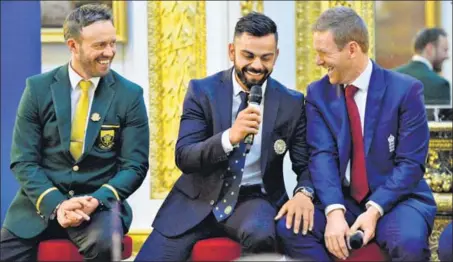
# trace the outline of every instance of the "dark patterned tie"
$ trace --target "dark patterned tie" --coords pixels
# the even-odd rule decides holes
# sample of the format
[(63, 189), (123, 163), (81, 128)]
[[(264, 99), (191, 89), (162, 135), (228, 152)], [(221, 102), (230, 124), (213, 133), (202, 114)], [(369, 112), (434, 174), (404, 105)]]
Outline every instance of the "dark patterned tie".
[[(242, 140), (238, 147), (234, 148), (234, 149), (229, 156), (229, 165), (227, 169), (227, 174), (225, 177), (223, 186), (221, 196), (216, 204), (213, 209), (213, 213), (219, 223), (224, 220), (230, 216), (237, 202), (240, 186), (244, 169), (245, 159), (245, 144)], [(241, 103), (238, 110), (238, 113), (247, 107), (247, 94), (241, 90), (240, 94), (241, 98)]]
[(346, 87), (345, 94), (346, 102), (349, 119), (352, 138), (352, 142), (353, 148), (351, 158), (352, 165), (351, 172), (351, 184), (350, 188), (352, 197), (359, 203), (363, 200), (369, 191), (365, 162), (364, 146), (363, 139), (360, 115), (355, 101), (354, 96), (358, 90), (357, 86), (349, 85)]

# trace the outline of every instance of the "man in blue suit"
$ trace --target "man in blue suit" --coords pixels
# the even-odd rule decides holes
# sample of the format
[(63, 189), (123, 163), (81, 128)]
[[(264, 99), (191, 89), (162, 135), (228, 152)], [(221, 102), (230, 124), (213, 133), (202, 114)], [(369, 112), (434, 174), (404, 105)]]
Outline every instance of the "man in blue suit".
[(430, 257), (428, 238), (434, 222), (436, 207), (431, 190), (423, 178), (425, 161), (428, 149), (429, 133), (423, 99), (423, 84), (416, 79), (381, 68), (367, 56), (369, 45), (367, 28), (363, 20), (351, 8), (337, 7), (325, 11), (313, 26), (313, 41), (317, 54), (317, 64), (329, 71), (325, 77), (309, 85), (306, 99), (307, 123), (307, 142), (310, 147), (309, 169), (316, 192), (321, 202), (315, 209), (313, 230), (306, 236), (295, 235), (286, 229), (284, 219), (277, 224), (277, 233), (282, 238), (287, 254), (294, 258), (308, 257), (317, 261), (331, 261), (330, 253), (340, 259), (348, 258), (347, 238), (360, 228), (364, 233), (364, 245), (374, 238), (379, 245), (388, 252), (392, 260), (427, 261)]
[[(275, 218), (286, 214), (289, 218), (287, 226), (296, 233), (310, 230), (314, 208), (312, 201), (313, 192), (308, 170), (308, 150), (306, 145), (304, 99), (301, 93), (288, 89), (269, 76), (272, 71), (279, 52), (277, 46), (278, 37), (276, 24), (269, 18), (259, 13), (252, 13), (239, 20), (235, 28), (234, 42), (229, 45), (229, 56), (235, 67), (203, 79), (191, 80), (184, 102), (175, 156), (177, 165), (183, 172), (164, 202), (153, 223), (154, 229), (137, 256), (137, 261), (182, 261), (188, 258), (196, 241), (215, 236), (227, 236), (239, 242), (245, 253), (276, 252)], [(288, 150), (299, 181), (293, 198), (289, 201), (285, 189), (283, 175), (283, 158)], [(262, 86), (263, 101), (260, 106), (246, 106), (246, 95), (254, 84)], [(249, 134), (255, 134), (254, 142), (248, 154), (245, 150), (244, 138)]]

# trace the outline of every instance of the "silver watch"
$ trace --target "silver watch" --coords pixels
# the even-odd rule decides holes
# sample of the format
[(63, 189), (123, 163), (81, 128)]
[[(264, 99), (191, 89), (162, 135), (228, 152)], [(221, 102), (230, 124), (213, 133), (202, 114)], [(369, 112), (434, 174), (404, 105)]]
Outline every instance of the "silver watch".
[(294, 193), (294, 195), (295, 195), (300, 192), (308, 197), (312, 200), (314, 199), (314, 190), (312, 188), (308, 187), (301, 187), (297, 189)]

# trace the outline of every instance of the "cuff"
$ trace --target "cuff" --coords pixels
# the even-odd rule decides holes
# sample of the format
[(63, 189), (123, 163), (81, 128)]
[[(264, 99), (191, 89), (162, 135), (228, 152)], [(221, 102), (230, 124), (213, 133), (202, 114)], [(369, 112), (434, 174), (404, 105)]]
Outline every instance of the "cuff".
[(41, 193), (37, 199), (35, 206), (37, 213), (40, 217), (44, 219), (48, 219), (52, 214), (55, 209), (58, 205), (58, 204), (67, 199), (67, 197), (62, 194), (56, 187), (51, 187)]
[(118, 193), (116, 189), (112, 186), (108, 184), (103, 184), (102, 187), (105, 187), (111, 190), (115, 197), (117, 201), (120, 201), (120, 198)]
[(338, 209), (342, 209), (345, 213), (346, 211), (346, 209), (344, 205), (340, 204), (332, 204), (328, 206), (325, 209), (325, 213), (326, 217), (331, 211)]
[(223, 132), (221, 139), (222, 146), (225, 153), (228, 154), (232, 151), (233, 151), (234, 148), (229, 139), (230, 129), (227, 129), (227, 130)]
[(378, 204), (373, 201), (369, 200), (371, 201), (369, 201), (366, 203), (366, 207), (367, 209), (371, 206), (375, 207), (379, 212), (381, 216), (381, 218), (384, 214), (383, 208)]

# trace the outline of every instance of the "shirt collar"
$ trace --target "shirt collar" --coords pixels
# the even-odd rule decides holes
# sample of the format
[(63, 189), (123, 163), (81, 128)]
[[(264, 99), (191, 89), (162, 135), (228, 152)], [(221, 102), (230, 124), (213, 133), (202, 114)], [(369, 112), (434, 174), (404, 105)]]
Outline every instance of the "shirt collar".
[(433, 70), (433, 67), (429, 60), (422, 56), (418, 55), (414, 55), (412, 58), (412, 61), (416, 61), (421, 62), (427, 66), (430, 70)]
[(366, 92), (368, 88), (370, 82), (373, 66), (373, 64), (369, 58), (368, 60), (368, 64), (364, 71), (360, 74), (358, 78), (351, 83), (351, 85), (353, 85), (357, 87), (358, 89)]
[[(238, 81), (235, 75), (236, 73), (234, 67), (232, 71), (233, 87), (233, 95), (234, 97), (239, 95), (240, 92), (243, 91), (243, 90)], [(267, 86), (267, 78), (266, 80), (262, 85), (262, 97), (264, 98), (265, 91)]]
[[(80, 81), (84, 79), (72, 68), (71, 62), (69, 62), (68, 69), (70, 83), (73, 90), (77, 87)], [(95, 89), (96, 89), (100, 80), (100, 77), (93, 77), (89, 79), (92, 83), (95, 91)]]

